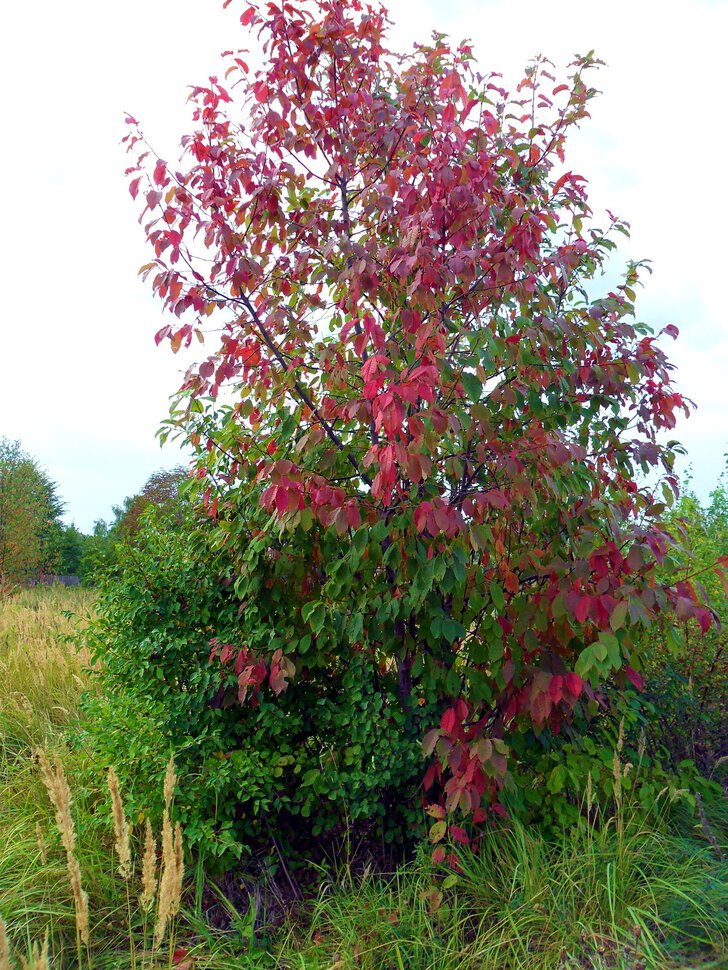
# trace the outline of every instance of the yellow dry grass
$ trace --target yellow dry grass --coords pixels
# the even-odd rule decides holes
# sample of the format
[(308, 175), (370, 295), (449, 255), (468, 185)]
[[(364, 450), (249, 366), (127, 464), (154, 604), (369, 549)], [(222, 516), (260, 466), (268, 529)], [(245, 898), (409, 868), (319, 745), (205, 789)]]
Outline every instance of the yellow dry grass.
[(84, 672), (88, 665), (88, 657), (84, 651), (79, 651), (69, 639), (78, 626), (84, 623), (93, 605), (93, 593), (87, 590), (53, 587), (24, 590), (0, 601), (0, 736), (7, 757), (8, 749), (42, 745), (77, 716), (79, 698), (88, 685)]

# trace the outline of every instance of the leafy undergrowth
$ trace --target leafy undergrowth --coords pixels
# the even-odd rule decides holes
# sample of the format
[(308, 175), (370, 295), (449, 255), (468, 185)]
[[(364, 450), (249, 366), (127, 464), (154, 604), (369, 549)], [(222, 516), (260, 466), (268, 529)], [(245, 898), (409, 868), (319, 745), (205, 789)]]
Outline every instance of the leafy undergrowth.
[[(205, 871), (204, 863), (187, 859), (180, 911), (169, 916), (163, 938), (154, 944), (162, 885), (149, 909), (142, 908), (145, 819), (129, 818), (132, 867), (128, 881), (119, 874), (119, 831), (114, 832), (105, 765), (94, 765), (91, 754), (67, 742), (83, 681), (83, 661), (64, 640), (73, 620), (58, 620), (61, 609), (83, 613), (90, 601), (76, 591), (38, 591), (1, 607), (4, 676), (0, 682), (3, 742), (0, 769), (0, 912), (6, 924), (11, 956), (5, 962), (0, 942), (0, 968), (17, 967), (23, 957), (31, 966), (109, 968), (176, 967), (180, 970), (273, 967), (327, 970), (351, 968), (541, 970), (666, 970), (725, 966), (728, 925), (728, 867), (725, 861), (727, 818), (711, 817), (710, 824), (716, 845), (710, 844), (692, 818), (677, 833), (658, 803), (651, 818), (624, 801), (611, 817), (559, 841), (513, 823), (485, 834), (476, 852), (460, 851), (460, 872), (432, 870), (428, 852), (388, 876), (365, 848), (344, 847), (338, 861), (305, 881), (282, 865), (241, 869), (216, 882)], [(62, 766), (72, 793), (73, 850), (88, 899), (88, 944), (78, 935), (78, 902), (69, 879), (68, 841), (58, 831), (58, 810), (51, 805), (36, 754), (41, 745)], [(48, 933), (48, 963), (41, 949)], [(32, 961), (33, 944), (41, 953)]]

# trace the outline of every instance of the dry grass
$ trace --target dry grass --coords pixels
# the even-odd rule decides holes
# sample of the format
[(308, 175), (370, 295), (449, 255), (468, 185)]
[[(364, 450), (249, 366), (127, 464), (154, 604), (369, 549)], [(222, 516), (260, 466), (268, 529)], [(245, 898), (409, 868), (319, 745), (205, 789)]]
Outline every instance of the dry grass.
[(82, 876), (75, 850), (76, 839), (74, 822), (71, 810), (71, 794), (63, 767), (57, 760), (52, 767), (44, 752), (39, 751), (37, 756), (46, 790), (55, 811), (55, 821), (65, 851), (70, 885), (74, 901), (76, 928), (79, 941), (88, 944), (89, 922), (88, 897), (82, 886)]
[(12, 755), (44, 744), (76, 718), (80, 695), (87, 687), (84, 673), (89, 660), (83, 651), (78, 651), (68, 639), (79, 623), (83, 624), (93, 606), (93, 594), (87, 590), (52, 587), (25, 590), (0, 601), (0, 735), (5, 762)]

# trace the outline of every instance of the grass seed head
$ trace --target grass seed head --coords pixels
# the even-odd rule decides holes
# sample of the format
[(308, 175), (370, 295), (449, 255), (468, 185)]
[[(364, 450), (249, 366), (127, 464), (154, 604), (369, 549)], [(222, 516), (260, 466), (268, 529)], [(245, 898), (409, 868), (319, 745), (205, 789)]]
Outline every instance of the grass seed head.
[(89, 941), (89, 917), (88, 896), (82, 887), (82, 883), (80, 867), (74, 855), (70, 854), (67, 859), (70, 882), (74, 900), (76, 929), (82, 942), (87, 945)]
[(35, 829), (37, 842), (40, 854), (41, 862), (44, 866), (47, 861), (47, 851), (41, 828), (40, 823), (36, 821)]
[(43, 751), (37, 751), (37, 757), (40, 765), (43, 782), (55, 811), (55, 821), (67, 854), (73, 853), (75, 846), (75, 831), (71, 811), (71, 799), (70, 790), (61, 764), (56, 761), (53, 768), (46, 755)]
[(129, 828), (125, 815), (117, 776), (113, 767), (108, 771), (107, 784), (111, 799), (112, 816), (115, 838), (115, 846), (119, 861), (119, 873), (124, 880), (129, 880), (131, 873), (131, 854)]
[(622, 788), (621, 783), (622, 778), (620, 761), (618, 751), (615, 749), (613, 757), (614, 794), (617, 804), (621, 803), (621, 792)]
[(9, 943), (5, 924), (0, 916), (0, 970), (10, 970), (10, 958)]
[(33, 945), (31, 954), (32, 958), (32, 970), (50, 970), (50, 965), (48, 951), (48, 934), (46, 933), (42, 947), (37, 942)]
[(156, 870), (156, 842), (154, 838), (150, 821), (147, 816), (145, 830), (145, 841), (142, 868), (142, 893), (140, 899), (140, 905), (145, 912), (149, 912), (154, 902), (157, 887)]
[(174, 833), (173, 845), (174, 857), (174, 878), (171, 884), (170, 912), (170, 916), (174, 916), (179, 912), (181, 900), (184, 874), (184, 858), (183, 849), (182, 832), (180, 823), (176, 823)]
[(172, 827), (167, 808), (165, 808), (163, 816), (162, 835), (162, 856), (157, 913), (154, 936), (155, 949), (159, 947), (164, 937), (168, 920), (171, 914), (172, 903), (176, 881), (176, 861)]
[(174, 760), (174, 755), (172, 754), (169, 761), (166, 772), (164, 782), (164, 794), (165, 804), (168, 811), (170, 807), (174, 792), (176, 782), (176, 778)]
[(88, 944), (89, 924), (88, 897), (82, 887), (82, 883), (80, 867), (75, 855), (75, 832), (71, 809), (71, 794), (62, 765), (58, 762), (52, 767), (44, 751), (38, 751), (37, 756), (44, 784), (48, 792), (50, 800), (55, 810), (55, 820), (66, 854), (69, 879), (74, 901), (76, 924), (76, 928), (80, 938), (84, 944)]
[(591, 824), (592, 810), (594, 803), (594, 795), (591, 771), (589, 771), (587, 776), (586, 793), (587, 815), (587, 819)]

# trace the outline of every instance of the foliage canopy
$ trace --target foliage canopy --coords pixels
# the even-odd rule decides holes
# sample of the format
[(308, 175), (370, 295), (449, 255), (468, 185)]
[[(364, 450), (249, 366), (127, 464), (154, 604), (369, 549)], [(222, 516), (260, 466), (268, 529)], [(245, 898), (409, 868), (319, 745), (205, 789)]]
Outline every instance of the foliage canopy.
[[(216, 76), (191, 90), (195, 125), (178, 168), (151, 154), (136, 120), (129, 118), (130, 192), (139, 202), (153, 258), (142, 270), (173, 319), (156, 334), (176, 350), (216, 328), (221, 342), (186, 376), (170, 425), (192, 443), (214, 548), (225, 554), (236, 605), (234, 629), (213, 630), (211, 660), (220, 685), (219, 704), (242, 704), (251, 719), (272, 704), (287, 712), (279, 731), (282, 739), (299, 712), (349, 697), (352, 681), (368, 683), (383, 702), (377, 719), (409, 738), (424, 733), (425, 787), (436, 819), (458, 810), (477, 821), (498, 810), (515, 732), (558, 728), (576, 710), (596, 710), (601, 684), (612, 675), (639, 685), (643, 628), (674, 609), (707, 629), (712, 618), (689, 579), (662, 582), (655, 570), (669, 558), (673, 540), (659, 520), (678, 492), (671, 447), (657, 438), (689, 404), (673, 388), (671, 367), (656, 337), (633, 314), (639, 264), (629, 264), (621, 285), (597, 296), (600, 273), (625, 224), (610, 216), (605, 229), (594, 222), (583, 178), (567, 168), (566, 136), (588, 116), (594, 56), (581, 57), (561, 84), (541, 58), (531, 64), (513, 95), (478, 68), (469, 43), (455, 47), (442, 35), (402, 56), (387, 50), (385, 8), (361, 2), (246, 3), (240, 22), (261, 41), (265, 66), (251, 77), (241, 51), (227, 53), (226, 86)], [(308, 781), (326, 796), (324, 721), (309, 736), (320, 748), (319, 774)], [(653, 473), (656, 489), (638, 480), (641, 471)]]

